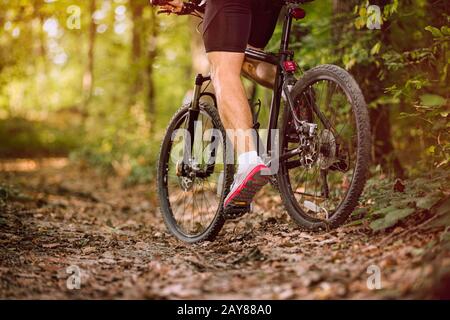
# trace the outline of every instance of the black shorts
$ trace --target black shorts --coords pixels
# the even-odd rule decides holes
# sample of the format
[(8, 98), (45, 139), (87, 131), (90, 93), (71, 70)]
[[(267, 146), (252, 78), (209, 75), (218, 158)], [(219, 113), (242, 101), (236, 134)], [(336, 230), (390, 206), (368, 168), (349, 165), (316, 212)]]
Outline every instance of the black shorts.
[(244, 52), (248, 44), (257, 48), (263, 48), (266, 46), (273, 34), (282, 5), (276, 0), (207, 0), (203, 28), (203, 36), (206, 52), (217, 51), (240, 52)]

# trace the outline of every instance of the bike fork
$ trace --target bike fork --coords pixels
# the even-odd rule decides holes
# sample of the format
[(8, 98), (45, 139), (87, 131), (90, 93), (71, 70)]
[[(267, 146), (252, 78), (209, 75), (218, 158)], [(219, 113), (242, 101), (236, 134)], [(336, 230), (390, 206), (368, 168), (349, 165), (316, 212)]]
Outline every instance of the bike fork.
[(204, 83), (211, 80), (211, 77), (209, 76), (204, 77), (202, 74), (198, 74), (195, 80), (194, 90), (191, 103), (189, 108), (188, 117), (188, 125), (187, 132), (188, 136), (185, 140), (185, 145), (183, 159), (183, 163), (186, 165), (192, 162), (192, 154), (194, 143), (194, 139), (196, 127), (196, 123), (198, 119), (200, 111), (200, 99), (202, 95), (202, 87)]

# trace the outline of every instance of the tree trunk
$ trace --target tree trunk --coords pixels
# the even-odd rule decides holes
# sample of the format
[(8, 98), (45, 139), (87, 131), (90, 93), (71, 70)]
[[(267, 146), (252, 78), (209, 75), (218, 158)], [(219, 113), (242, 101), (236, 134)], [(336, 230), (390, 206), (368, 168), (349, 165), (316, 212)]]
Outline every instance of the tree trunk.
[(95, 12), (96, 8), (96, 0), (91, 0), (89, 8), (89, 20), (90, 18), (89, 27), (88, 49), (87, 62), (87, 66), (83, 78), (83, 87), (84, 99), (85, 107), (89, 103), (91, 99), (93, 94), (94, 80), (94, 57), (95, 45), (96, 31), (96, 27), (93, 16)]
[(137, 95), (141, 92), (143, 83), (142, 58), (142, 48), (143, 16), (144, 5), (141, 1), (137, 0), (131, 0), (130, 3), (133, 24), (132, 33), (131, 64), (130, 62), (131, 70), (131, 85), (130, 104), (134, 104), (137, 100)]
[(42, 106), (42, 101), (40, 91), (41, 93), (45, 85), (47, 77), (49, 73), (47, 61), (46, 36), (43, 27), (44, 27), (45, 17), (41, 10), (43, 4), (43, 0), (38, 0), (34, 2), (36, 16), (33, 18), (39, 23), (39, 27), (36, 31), (37, 35), (33, 37), (33, 41), (37, 42), (36, 51), (36, 59), (33, 59), (33, 66), (36, 71), (35, 72), (43, 75), (44, 81), (39, 77), (35, 77), (35, 86), (36, 94), (35, 103), (36, 107)]
[(157, 38), (159, 31), (159, 27), (156, 13), (153, 8), (151, 11), (151, 18), (149, 26), (150, 27), (148, 40), (147, 57), (147, 98), (148, 114), (151, 125), (153, 131), (153, 125), (155, 115), (156, 107), (156, 95), (155, 90), (154, 71), (154, 67), (155, 59), (157, 55)]

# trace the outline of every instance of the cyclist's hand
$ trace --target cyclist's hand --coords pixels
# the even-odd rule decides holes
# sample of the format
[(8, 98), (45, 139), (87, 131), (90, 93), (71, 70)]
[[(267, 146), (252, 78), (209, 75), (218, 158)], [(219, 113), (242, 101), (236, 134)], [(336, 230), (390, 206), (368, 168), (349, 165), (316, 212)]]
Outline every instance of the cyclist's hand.
[(184, 4), (183, 5), (183, 0), (172, 0), (174, 1), (170, 1), (169, 4), (165, 5), (161, 7), (164, 10), (170, 11), (173, 13), (177, 13), (181, 11), (182, 11)]

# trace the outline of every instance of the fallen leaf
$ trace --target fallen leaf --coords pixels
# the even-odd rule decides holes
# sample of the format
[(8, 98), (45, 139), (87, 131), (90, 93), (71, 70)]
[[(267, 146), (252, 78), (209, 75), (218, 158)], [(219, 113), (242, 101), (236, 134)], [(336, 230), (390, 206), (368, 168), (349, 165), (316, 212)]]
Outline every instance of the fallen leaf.
[(90, 254), (97, 251), (97, 248), (95, 247), (87, 246), (89, 247), (84, 247), (82, 250), (83, 254)]
[(59, 244), (61, 243), (53, 243), (51, 244), (43, 244), (42, 247), (45, 248), (50, 248), (48, 249), (52, 248), (55, 248), (61, 245)]

